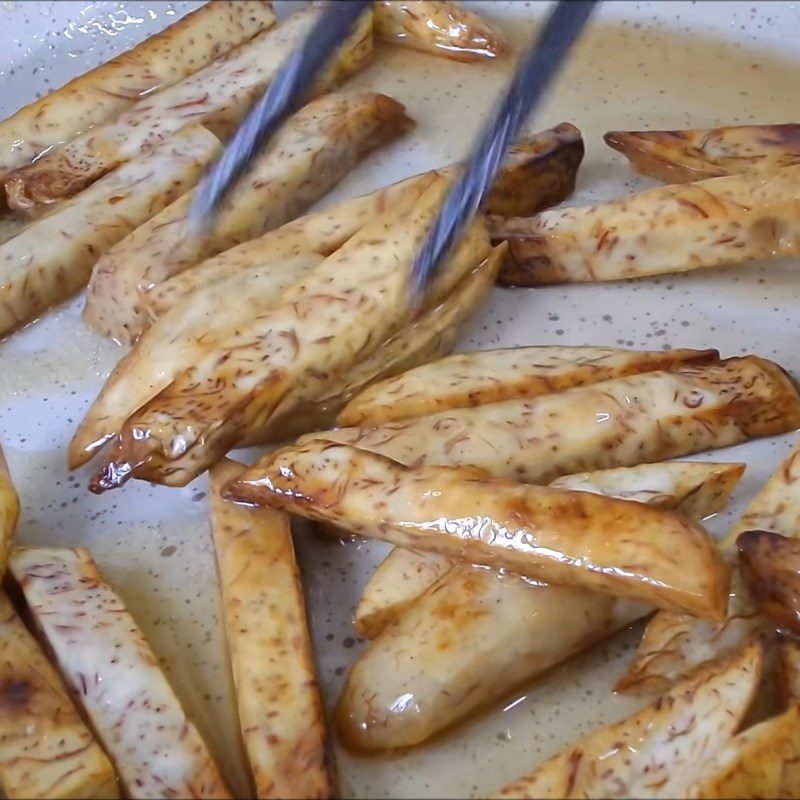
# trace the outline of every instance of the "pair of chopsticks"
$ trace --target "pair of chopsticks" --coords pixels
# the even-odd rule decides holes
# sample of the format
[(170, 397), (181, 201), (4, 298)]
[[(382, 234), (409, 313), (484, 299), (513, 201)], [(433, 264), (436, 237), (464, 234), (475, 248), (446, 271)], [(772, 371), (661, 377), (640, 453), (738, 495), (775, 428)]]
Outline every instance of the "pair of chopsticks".
[[(594, 9), (597, 0), (558, 0), (531, 48), (521, 61), (508, 89), (479, 138), (462, 175), (450, 190), (439, 214), (414, 263), (410, 282), (412, 307), (417, 307), (441, 260), (449, 251), (490, 190), (507, 150), (516, 138), (523, 123), (541, 100)], [(201, 180), (188, 217), (193, 229), (198, 234), (210, 226), (221, 203), (285, 119), (304, 103), (316, 77), (372, 0), (329, 0), (303, 44), (284, 64), (261, 99), (255, 104), (219, 159)]]

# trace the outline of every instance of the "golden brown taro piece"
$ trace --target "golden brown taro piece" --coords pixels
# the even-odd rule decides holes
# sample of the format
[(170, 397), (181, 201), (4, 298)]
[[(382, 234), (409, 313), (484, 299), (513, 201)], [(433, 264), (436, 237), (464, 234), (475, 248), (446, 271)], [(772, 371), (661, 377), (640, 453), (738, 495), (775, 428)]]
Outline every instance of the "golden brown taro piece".
[(761, 671), (761, 654), (757, 645), (750, 645), (726, 660), (709, 665), (646, 707), (619, 722), (589, 733), (572, 746), (546, 761), (530, 774), (504, 787), (495, 798), (674, 798), (686, 796), (687, 789), (702, 772), (704, 765), (724, 748), (738, 730), (757, 690)]
[(627, 375), (671, 369), (685, 365), (711, 363), (720, 359), (717, 350), (634, 351), (607, 347), (531, 346), (457, 354), (413, 369), (398, 376), (374, 385), (355, 397), (340, 413), (337, 420), (343, 426), (372, 425), (426, 415), (452, 408), (462, 408), (518, 398), (530, 398)]
[(509, 255), (500, 276), (501, 284), (523, 286), (565, 283), (607, 281), (689, 271), (707, 267), (740, 265), (754, 260), (791, 256), (797, 254), (800, 177), (800, 166), (786, 167), (768, 175), (752, 174), (715, 178), (688, 184), (659, 187), (631, 195), (627, 198), (590, 206), (549, 210), (531, 218), (492, 219), (491, 228), (493, 242), (509, 241)]
[[(234, 248), (181, 273), (152, 289), (142, 302), (152, 317), (157, 317), (195, 291), (208, 284), (229, 278), (234, 272), (265, 268), (280, 256), (295, 256), (301, 252), (330, 255), (375, 217), (395, 204), (402, 204), (407, 196), (415, 194), (435, 174), (452, 177), (458, 169), (457, 164), (442, 169), (414, 176), (367, 195), (339, 203), (324, 211), (312, 213), (263, 236)], [(510, 213), (518, 215), (532, 213), (565, 199), (574, 187), (575, 175), (583, 153), (583, 144), (579, 130), (570, 124), (561, 124), (552, 129), (535, 134), (517, 143), (509, 152), (485, 206), (486, 213)], [(282, 270), (275, 268), (271, 273), (275, 280)]]
[(714, 619), (723, 614), (727, 595), (728, 571), (706, 531), (682, 516), (635, 503), (588, 493), (517, 484), (476, 474), (474, 469), (453, 467), (405, 467), (385, 457), (355, 448), (317, 440), (300, 447), (286, 448), (238, 477), (225, 491), (234, 501), (278, 507), (318, 521), (330, 522), (352, 533), (495, 568), (504, 568), (527, 577), (645, 601)]
[(325, 798), (335, 796), (335, 788), (327, 763), (327, 739), (299, 571), (295, 559), (288, 516), (272, 509), (247, 509), (224, 501), (219, 495), (220, 488), (240, 471), (243, 465), (224, 460), (211, 469), (211, 520), (221, 584), (227, 642), (236, 691), (239, 719), (258, 798)]
[(33, 618), (54, 655), (63, 676), (78, 699), (93, 728), (116, 767), (126, 795), (131, 798), (174, 797), (225, 798), (231, 797), (207, 748), (166, 679), (151, 648), (120, 599), (104, 581), (87, 550), (29, 547), (14, 549), (8, 568), (21, 588)]
[(189, 235), (186, 218), (194, 192), (185, 194), (119, 242), (96, 263), (88, 289), (84, 318), (100, 332), (126, 342), (138, 337), (151, 320), (140, 298), (161, 282), (210, 257), (292, 220), (328, 191), (369, 153), (406, 132), (415, 124), (405, 114), (404, 106), (388, 96), (369, 92), (329, 94), (312, 101), (286, 122), (220, 211), (212, 232), (203, 239)]
[(146, 39), (134, 47), (24, 107), (0, 123), (0, 175), (29, 163), (46, 151), (70, 140), (83, 131), (111, 120), (134, 105), (141, 99), (190, 75), (227, 51), (273, 25), (276, 19), (270, 3), (264, 0), (219, 0), (205, 4), (159, 33)]
[(145, 331), (132, 348), (116, 365), (74, 435), (69, 447), (69, 465), (74, 468), (88, 461), (122, 426), (127, 418), (169, 385), (171, 381), (211, 351), (225, 338), (232, 327), (276, 304), (285, 290), (308, 274), (324, 260), (322, 256), (305, 254), (284, 258), (277, 254), (274, 261), (266, 267), (235, 273), (228, 279), (203, 286), (161, 316)]
[(800, 798), (800, 706), (793, 706), (783, 713), (745, 730), (730, 741), (703, 767), (701, 777), (690, 787), (686, 796), (694, 800), (702, 798), (709, 800), (739, 800), (743, 798)]
[[(320, 12), (318, 8), (310, 8), (299, 12), (276, 27), (261, 33), (190, 76), (160, 91), (147, 96), (114, 121), (93, 128), (66, 145), (7, 176), (5, 183), (9, 204), (14, 209), (29, 216), (37, 216), (53, 205), (75, 194), (120, 164), (138, 155), (144, 149), (173, 135), (189, 124), (201, 124), (213, 127), (217, 132), (226, 133), (240, 120), (254, 99), (269, 83), (285, 57), (295, 49), (309, 30)], [(363, 16), (356, 30), (341, 47), (330, 66), (317, 82), (317, 92), (322, 93), (366, 65), (371, 53), (371, 11)]]
[(79, 195), (28, 226), (20, 233), (0, 247), (0, 336), (33, 319), (42, 312), (70, 297), (85, 285), (98, 258), (137, 226), (162, 209), (196, 183), (203, 169), (218, 154), (219, 140), (202, 127), (189, 128), (104, 177)]
[(495, 476), (535, 483), (546, 483), (568, 473), (653, 462), (709, 449), (728, 446), (752, 438), (780, 433), (800, 427), (800, 399), (792, 381), (776, 364), (750, 355), (713, 364), (617, 378), (536, 398), (498, 402), (364, 428), (345, 428), (313, 433), (299, 439), (300, 444), (315, 439), (351, 444), (404, 463), (479, 466)]
[[(459, 563), (395, 617), (353, 666), (339, 704), (338, 719), (343, 737), (358, 748), (371, 751), (399, 748), (422, 742), (451, 725), (503, 699), (535, 677), (651, 612), (651, 607), (636, 602), (573, 588), (536, 584), (509, 573), (502, 574)], [(718, 510), (744, 466), (678, 462), (586, 473), (577, 488), (673, 509), (700, 518)], [(718, 477), (727, 474), (727, 491), (723, 491)]]
[[(253, 241), (240, 245), (169, 281), (151, 293), (149, 300), (169, 298), (156, 321), (144, 334), (127, 357), (117, 365), (73, 437), (69, 451), (70, 465), (74, 467), (85, 462), (102, 444), (119, 431), (127, 418), (169, 385), (184, 370), (199, 362), (201, 355), (214, 349), (232, 331), (278, 304), (283, 293), (310, 273), (350, 238), (339, 239), (335, 232), (340, 218), (335, 209), (328, 214), (312, 214)], [(433, 178), (426, 176), (426, 182), (417, 182), (395, 198), (391, 207), (409, 207)], [(373, 210), (371, 201), (369, 217), (377, 217), (386, 211)], [(203, 273), (203, 279), (196, 282), (190, 280), (196, 273)]]
[[(550, 487), (584, 491), (671, 508), (678, 508), (683, 514), (698, 519), (717, 512), (727, 503), (744, 470), (745, 464), (700, 462), (663, 462), (569, 475), (554, 481)], [(427, 588), (435, 583), (453, 564), (450, 560), (435, 554), (395, 548), (372, 575), (363, 592), (355, 614), (354, 622), (360, 633), (369, 638), (377, 636), (389, 622), (399, 617)], [(511, 619), (524, 627), (519, 633), (520, 641), (526, 640), (525, 633), (533, 628), (523, 616)], [(471, 653), (482, 650), (479, 646), (465, 648)], [(465, 636), (462, 630), (455, 639)], [(481, 634), (479, 641), (487, 639)]]
[[(282, 401), (314, 370), (330, 373), (370, 354), (407, 319), (407, 280), (416, 249), (441, 204), (449, 182), (435, 175), (425, 188), (403, 208), (395, 208), (378, 217), (322, 263), (304, 280), (287, 289), (277, 304), (235, 326), (208, 355), (173, 379), (171, 384), (129, 418), (119, 432), (91, 488), (100, 491), (114, 487), (133, 476), (181, 486), (213, 464), (233, 446), (267, 424)], [(490, 247), (482, 221), (476, 218), (438, 274), (428, 296), (442, 297), (489, 254)]]
[[(497, 475), (520, 476), (531, 482), (544, 482), (569, 472), (671, 458), (706, 449), (726, 446), (752, 437), (794, 429), (798, 423), (798, 397), (793, 384), (779, 368), (759, 359), (748, 358), (703, 367), (617, 379), (526, 402), (509, 401), (368, 428), (354, 428), (308, 435), (301, 442), (317, 438), (354, 444), (408, 463), (435, 463), (480, 465)], [(605, 629), (590, 616), (585, 630)], [(607, 614), (595, 603), (591, 608), (602, 617)], [(762, 420), (756, 428), (741, 422)], [(616, 612), (608, 613), (611, 624), (617, 618)], [(633, 618), (647, 614), (641, 609)], [(676, 615), (657, 615), (669, 619)], [(568, 600), (562, 604), (569, 611)]]
[(800, 124), (791, 124), (729, 126), (711, 129), (667, 131), (610, 131), (603, 136), (606, 144), (623, 154), (637, 171), (669, 183), (681, 183), (721, 176), (755, 172), (763, 174), (800, 163)]
[[(394, 378), (374, 385), (355, 397), (339, 414), (338, 420), (341, 425), (370, 425), (433, 413), (449, 408), (467, 407), (519, 397), (532, 397), (579, 385), (591, 384), (617, 376), (670, 368), (686, 364), (701, 364), (718, 360), (718, 352), (687, 350), (647, 352), (595, 347), (553, 347), (541, 346), (459, 354), (408, 371)], [(387, 558), (367, 585), (354, 620), (364, 636), (375, 636), (392, 615), (396, 606), (398, 612), (446, 570), (447, 560), (437, 556), (397, 550)]]
[(578, 170), (584, 155), (584, 145), (580, 130), (570, 123), (561, 123), (553, 128), (541, 132), (519, 142), (511, 147), (506, 155), (505, 162), (484, 205), (485, 213), (500, 216), (526, 216), (535, 214), (563, 201), (573, 193)]
[(1, 446), (0, 449), (0, 579), (2, 579), (11, 549), (16, 530), (20, 512), (20, 503), (17, 493), (10, 476), (7, 463)]
[(800, 541), (768, 531), (747, 531), (738, 536), (737, 543), (740, 568), (745, 587), (761, 614), (773, 620), (781, 627), (800, 634)]
[[(658, 612), (648, 624), (636, 655), (616, 686), (621, 691), (662, 691), (703, 662), (714, 659), (736, 647), (756, 633), (769, 638), (774, 638), (774, 623), (765, 622), (754, 605), (742, 580), (740, 569), (733, 568), (731, 580), (731, 593), (726, 621), (722, 624), (703, 622), (685, 616)], [(736, 542), (739, 535), (748, 530), (768, 530), (790, 537), (796, 536), (800, 528), (800, 446), (783, 462), (749, 504), (741, 518), (720, 544), (732, 564), (736, 562)]]
[(501, 35), (477, 14), (450, 0), (378, 0), (375, 4), (375, 35), (379, 40), (459, 61), (476, 61), (487, 58), (506, 57), (510, 51)]
[(49, 800), (119, 797), (115, 774), (111, 764), (80, 717), (54, 669), (15, 611), (8, 597), (0, 590), (0, 788), (10, 800), (38, 798)]

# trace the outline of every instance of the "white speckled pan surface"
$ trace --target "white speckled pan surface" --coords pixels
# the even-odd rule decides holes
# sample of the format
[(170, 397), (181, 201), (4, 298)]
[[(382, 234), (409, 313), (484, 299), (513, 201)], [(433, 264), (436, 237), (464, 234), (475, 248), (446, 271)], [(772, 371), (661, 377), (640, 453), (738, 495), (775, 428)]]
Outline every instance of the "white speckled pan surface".
[[(88, 545), (149, 636), (177, 690), (218, 757), (233, 786), (242, 791), (243, 761), (238, 742), (219, 620), (216, 576), (207, 518), (205, 479), (179, 491), (136, 483), (98, 498), (86, 492), (87, 473), (68, 474), (64, 452), (73, 428), (121, 352), (94, 334), (79, 319), (80, 299), (0, 344), (0, 433), (24, 507), (19, 537), (22, 544)], [(705, 127), (720, 124), (798, 122), (800, 14), (796, 3), (606, 2), (531, 129), (570, 120), (582, 129), (588, 147), (574, 203), (614, 197), (651, 182), (632, 175), (624, 161), (601, 142), (606, 129)], [(619, 284), (526, 290), (497, 290), (460, 345), (464, 349), (530, 344), (602, 344), (652, 348), (717, 347), (726, 357), (750, 351), (773, 359), (800, 376), (800, 264), (789, 262)], [(590, 728), (625, 714), (633, 704), (609, 691), (639, 632), (633, 630), (548, 675), (511, 703), (423, 748), (398, 757), (363, 759), (337, 753), (342, 795), (358, 797), (460, 797), (487, 794)], [(0, 109), (3, 115), (160, 29), (198, 3), (132, 2), (11, 2), (1, 2)], [(381, 47), (374, 65), (351, 84), (385, 92), (403, 101), (419, 124), (417, 132), (368, 160), (323, 202), (360, 193), (461, 156), (508, 73), (507, 67), (466, 65)], [(331, 704), (359, 647), (349, 620), (364, 581), (386, 548), (324, 542), (303, 532), (298, 537), (326, 700)], [(735, 497), (734, 513), (778, 463), (794, 437), (789, 435), (715, 453), (714, 459), (745, 460), (750, 467)], [(526, 41), (547, 6), (536, 2), (474, 3), (519, 43)], [(716, 532), (724, 530), (731, 512), (710, 523)]]

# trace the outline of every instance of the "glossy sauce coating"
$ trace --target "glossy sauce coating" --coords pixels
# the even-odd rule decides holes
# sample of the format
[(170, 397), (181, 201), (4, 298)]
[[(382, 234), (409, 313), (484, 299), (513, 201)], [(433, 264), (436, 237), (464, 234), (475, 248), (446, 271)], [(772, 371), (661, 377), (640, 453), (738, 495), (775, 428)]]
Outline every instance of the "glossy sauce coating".
[(237, 501), (286, 509), (310, 518), (336, 524), (356, 534), (491, 567), (504, 568), (530, 578), (656, 603), (713, 619), (722, 614), (727, 596), (727, 569), (712, 541), (700, 526), (683, 517), (642, 504), (588, 493), (519, 484), (491, 478), (471, 468), (407, 467), (367, 451), (317, 440), (305, 445), (282, 450), (251, 468), (228, 487), (227, 496)]
[(379, 0), (375, 5), (375, 35), (382, 41), (461, 61), (469, 61), (508, 56), (509, 50), (501, 35), (479, 16), (455, 2), (443, 0)]
[[(551, 487), (590, 492), (667, 507), (676, 507), (686, 515), (699, 520), (720, 510), (729, 499), (732, 491), (744, 471), (744, 464), (721, 464), (698, 462), (665, 462), (567, 475), (550, 483)], [(361, 633), (369, 638), (374, 638), (392, 621), (399, 618), (410, 606), (452, 566), (453, 562), (436, 554), (395, 548), (378, 567), (366, 585), (355, 614), (355, 623)], [(488, 637), (482, 634), (479, 641), (486, 641)], [(513, 621), (520, 619), (512, 614)], [(463, 628), (459, 636), (465, 636)]]
[[(509, 694), (579, 652), (595, 644), (652, 611), (646, 604), (569, 587), (546, 585), (504, 572), (497, 572), (461, 563), (453, 567), (396, 616), (352, 667), (338, 705), (339, 732), (351, 746), (368, 751), (395, 749), (417, 744), (484, 709), (492, 709)], [(678, 510), (699, 519), (719, 509), (726, 502), (733, 485), (719, 495), (718, 470), (700, 463), (677, 462), (593, 473), (595, 483), (607, 484), (600, 493)], [(666, 487), (662, 472), (672, 467), (673, 484)], [(733, 476), (741, 474), (734, 464)]]
[(762, 615), (774, 621), (779, 626), (797, 635), (800, 631), (800, 540), (781, 535), (772, 531), (754, 530), (745, 532), (737, 538), (738, 563), (744, 585), (755, 606)]
[[(721, 655), (737, 647), (755, 633), (774, 638), (774, 624), (765, 624), (754, 606), (738, 569), (733, 568), (727, 620), (722, 624), (700, 622), (683, 616), (658, 612), (648, 624), (636, 655), (617, 685), (623, 691), (661, 690), (687, 674), (698, 664)], [(733, 563), (738, 536), (748, 530), (766, 530), (790, 537), (796, 537), (800, 528), (800, 448), (796, 448), (775, 472), (748, 505), (742, 516), (720, 544)]]

